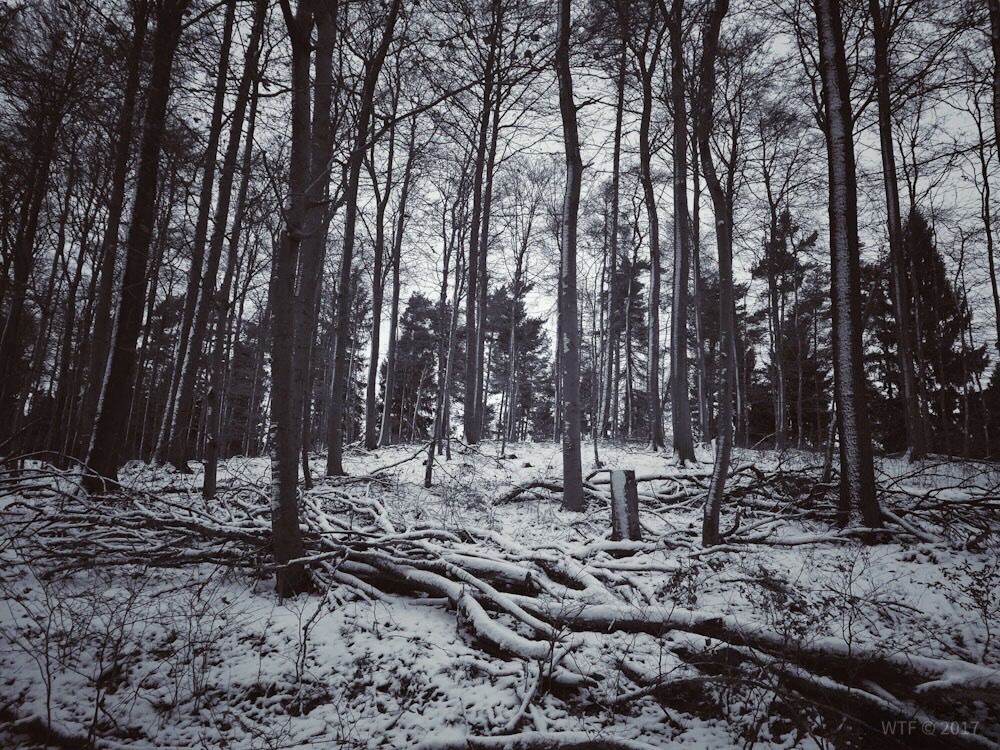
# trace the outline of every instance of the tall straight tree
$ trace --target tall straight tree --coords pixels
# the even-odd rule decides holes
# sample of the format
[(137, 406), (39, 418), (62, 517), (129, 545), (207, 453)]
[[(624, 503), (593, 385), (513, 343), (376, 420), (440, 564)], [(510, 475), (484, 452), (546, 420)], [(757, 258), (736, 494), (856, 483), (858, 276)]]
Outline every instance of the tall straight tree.
[[(116, 482), (118, 469), (121, 464), (132, 393), (135, 385), (136, 346), (142, 323), (143, 306), (146, 295), (146, 262), (152, 236), (159, 172), (159, 165), (174, 58), (181, 32), (183, 15), (189, 0), (159, 0), (155, 4), (156, 27), (153, 37), (152, 66), (148, 89), (131, 222), (127, 237), (122, 287), (113, 340), (98, 406), (98, 415), (86, 461), (97, 476)], [(91, 480), (91, 487), (100, 485)]]
[[(987, 173), (984, 140), (981, 126), (977, 124), (979, 131), (979, 155), (983, 180), (981, 211), (987, 242), (987, 253), (995, 310), (995, 325), (997, 332), (996, 348), (1000, 351), (1000, 292), (998, 288), (991, 215), (990, 189)], [(992, 72), (992, 102), (995, 143), (1000, 150), (1000, 0), (987, 0), (990, 23), (990, 37), (993, 61)]]
[(711, 135), (714, 116), (713, 98), (715, 91), (715, 63), (718, 52), (721, 23), (728, 11), (728, 0), (715, 0), (705, 25), (703, 36), (700, 85), (698, 92), (698, 107), (695, 120), (701, 165), (712, 202), (715, 220), (719, 275), (719, 367), (720, 371), (719, 418), (714, 467), (704, 508), (702, 539), (705, 546), (721, 543), (719, 521), (724, 489), (728, 478), (734, 436), (733, 415), (733, 394), (735, 383), (735, 328), (732, 247), (733, 208), (731, 199), (724, 188), (717, 172), (711, 144)]
[[(398, 339), (399, 303), (401, 288), (401, 258), (407, 208), (418, 149), (416, 139), (417, 127), (416, 118), (411, 118), (406, 160), (398, 205), (391, 249), (392, 290), (390, 302), (390, 326), (386, 368), (385, 388), (386, 398), (385, 403), (389, 404), (389, 394), (394, 393), (396, 373), (396, 360)], [(379, 437), (379, 445), (387, 445), (392, 442), (391, 412), (390, 408), (383, 408)]]
[(897, 355), (899, 362), (904, 425), (907, 445), (906, 454), (912, 462), (921, 459), (927, 449), (920, 423), (918, 396), (909, 327), (911, 294), (907, 283), (906, 264), (903, 251), (903, 232), (900, 209), (892, 123), (890, 80), (890, 43), (892, 3), (884, 11), (879, 0), (869, 0), (874, 45), (875, 81), (884, 188), (886, 199), (891, 287), (897, 339)]
[(93, 326), (88, 345), (87, 362), (88, 383), (79, 413), (78, 432), (88, 439), (86, 444), (77, 444), (78, 453), (84, 457), (89, 446), (89, 427), (94, 423), (113, 332), (113, 318), (112, 311), (120, 230), (125, 206), (126, 182), (128, 176), (141, 74), (141, 66), (150, 6), (149, 0), (138, 0), (133, 6), (133, 32), (126, 63), (126, 78), (113, 141), (113, 165), (108, 203), (108, 213), (100, 251), (100, 269), (93, 314)]
[(881, 527), (881, 515), (875, 492), (873, 457), (868, 414), (865, 403), (866, 382), (863, 368), (860, 251), (857, 218), (857, 185), (850, 89), (839, 0), (815, 0), (825, 133), (828, 155), (834, 374), (840, 463), (840, 523), (847, 524), (852, 507), (859, 509), (866, 525), (873, 528)]
[(563, 508), (581, 512), (585, 507), (582, 474), (580, 380), (580, 336), (578, 314), (576, 272), (577, 230), (583, 168), (570, 62), (571, 0), (560, 0), (557, 45), (555, 58), (566, 165), (566, 180), (561, 223), (561, 253), (558, 318), (561, 331), (562, 395), (564, 406), (563, 455)]
[[(472, 197), (473, 201), (467, 263), (465, 390), (463, 413), (463, 427), (466, 440), (470, 443), (477, 443), (480, 439), (482, 424), (479, 404), (483, 380), (483, 364), (480, 349), (481, 331), (485, 331), (484, 313), (480, 301), (486, 297), (479, 289), (488, 283), (481, 275), (485, 265), (479, 255), (487, 251), (481, 244), (484, 209), (483, 189), (486, 178), (494, 97), (496, 62), (500, 38), (499, 30), (501, 5), (499, 0), (490, 0), (491, 26), (486, 36), (488, 47), (483, 73), (483, 89), (477, 133), (477, 145)], [(497, 123), (493, 121), (493, 130), (496, 131)]]
[(671, 363), (670, 368), (673, 444), (674, 456), (680, 464), (696, 461), (691, 420), (688, 381), (687, 350), (687, 319), (690, 248), (691, 242), (687, 198), (688, 146), (688, 128), (684, 66), (683, 25), (684, 0), (674, 0), (667, 18), (671, 59), (670, 96), (673, 112), (673, 246), (674, 252), (670, 344)]
[(366, 59), (354, 139), (349, 158), (347, 182), (344, 195), (345, 215), (344, 237), (337, 295), (334, 371), (330, 399), (328, 454), (326, 472), (328, 476), (344, 475), (343, 460), (343, 428), (342, 424), (348, 368), (348, 357), (344, 355), (349, 346), (350, 328), (351, 277), (358, 211), (358, 198), (360, 174), (368, 142), (370, 125), (374, 110), (375, 91), (385, 59), (393, 40), (402, 0), (392, 0), (385, 16), (379, 42), (370, 57)]
[[(993, 58), (992, 94), (994, 131), (996, 143), (1000, 149), (1000, 0), (987, 0), (990, 20), (990, 35)], [(997, 346), (1000, 347), (1000, 341)]]
[(372, 276), (372, 310), (373, 316), (366, 389), (364, 435), (365, 450), (373, 450), (379, 446), (377, 433), (378, 419), (376, 399), (377, 394), (381, 320), (385, 282), (384, 270), (386, 213), (393, 186), (396, 132), (395, 115), (398, 104), (399, 86), (395, 85), (391, 94), (391, 118), (388, 134), (388, 148), (384, 160), (384, 185), (379, 190), (375, 154), (376, 142), (372, 142), (370, 156), (366, 161), (376, 199), (374, 254)]
[[(169, 435), (163, 456), (178, 470), (187, 471), (189, 425), (193, 408), (196, 377), (201, 365), (202, 354), (220, 263), (242, 127), (247, 107), (251, 76), (255, 74), (253, 67), (245, 67), (239, 85), (231, 121), (230, 134), (218, 187), (214, 229), (209, 242), (208, 228), (213, 195), (216, 191), (215, 178), (217, 155), (221, 136), (223, 111), (226, 95), (229, 61), (235, 18), (235, 0), (229, 0), (224, 19), (223, 37), (217, 77), (212, 121), (194, 240), (197, 256), (204, 257), (204, 266), (193, 270), (188, 292), (195, 297), (191, 328), (183, 355), (179, 360), (179, 378), (170, 422)], [(249, 62), (253, 56), (249, 51), (244, 59)]]
[[(328, 161), (312, 162), (316, 151), (329, 152), (331, 137), (330, 112), (333, 82), (332, 61), (335, 44), (337, 2), (316, 7), (310, 0), (300, 0), (294, 15), (288, 0), (281, 2), (292, 50), (291, 149), (289, 167), (289, 197), (284, 216), (285, 221), (272, 263), (270, 295), (272, 318), (271, 470), (272, 474), (272, 551), (277, 564), (276, 587), (280, 596), (289, 596), (310, 589), (310, 580), (303, 565), (291, 562), (302, 556), (304, 548), (299, 527), (297, 495), (305, 395), (303, 391), (309, 356), (305, 344), (311, 344), (313, 330), (302, 331), (315, 309), (313, 289), (319, 269), (316, 247), (326, 245), (316, 239), (326, 225), (324, 201), (314, 199), (325, 196), (329, 184)], [(313, 54), (313, 28), (316, 28), (315, 51), (314, 118), (310, 119), (310, 65)]]
[[(245, 53), (244, 66), (230, 128), (230, 133), (218, 193), (215, 224), (210, 243), (210, 258), (221, 252), (226, 239), (226, 229), (244, 120), (249, 121), (242, 165), (242, 175), (229, 242), (229, 250), (221, 288), (214, 290), (215, 280), (207, 270), (204, 278), (205, 304), (211, 302), (215, 310), (215, 326), (209, 370), (210, 386), (206, 397), (207, 411), (205, 462), (203, 496), (207, 499), (214, 497), (222, 428), (222, 378), (226, 323), (230, 292), (238, 261), (237, 255), (246, 204), (253, 145), (259, 86), (258, 64), (259, 50), (266, 14), (266, 0), (255, 0), (253, 10), (253, 25)], [(214, 292), (210, 295), (206, 294), (208, 289)], [(245, 113), (249, 105), (249, 116)]]
[(650, 259), (648, 354), (647, 371), (650, 436), (650, 446), (653, 451), (665, 450), (665, 441), (660, 391), (660, 331), (659, 318), (661, 279), (659, 220), (651, 168), (652, 154), (650, 138), (653, 98), (653, 82), (665, 32), (664, 19), (659, 6), (651, 4), (642, 28), (634, 35), (633, 48), (639, 73), (642, 103), (639, 128), (639, 143), (640, 175), (647, 218)]

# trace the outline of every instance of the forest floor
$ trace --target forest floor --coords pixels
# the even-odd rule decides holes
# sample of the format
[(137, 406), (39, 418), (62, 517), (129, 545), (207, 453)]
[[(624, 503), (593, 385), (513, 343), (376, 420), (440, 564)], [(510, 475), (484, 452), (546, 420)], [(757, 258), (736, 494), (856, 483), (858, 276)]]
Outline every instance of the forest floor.
[(485, 443), (474, 450), (456, 443), (452, 461), (435, 464), (433, 487), (423, 488), (425, 451), (409, 445), (347, 454), (348, 478), (320, 479), (301, 499), (308, 554), (317, 592), (280, 601), (268, 566), (268, 461), (236, 458), (226, 461), (219, 498), (207, 505), (199, 496), (200, 477), (137, 464), (123, 471), (123, 492), (87, 498), (74, 475), (39, 461), (23, 461), (0, 470), (0, 747), (308, 748), (729, 748), (1000, 747), (1000, 466), (930, 459), (915, 465), (882, 459), (877, 473), (887, 529), (873, 536), (858, 527), (835, 527), (835, 490), (818, 484), (821, 455), (737, 450), (723, 521), (727, 543), (707, 550), (700, 543), (701, 508), (712, 464), (679, 468), (661, 453), (602, 446), (605, 467), (637, 471), (643, 542), (611, 542), (607, 472), (590, 476), (588, 511), (576, 514), (560, 509), (560, 445)]

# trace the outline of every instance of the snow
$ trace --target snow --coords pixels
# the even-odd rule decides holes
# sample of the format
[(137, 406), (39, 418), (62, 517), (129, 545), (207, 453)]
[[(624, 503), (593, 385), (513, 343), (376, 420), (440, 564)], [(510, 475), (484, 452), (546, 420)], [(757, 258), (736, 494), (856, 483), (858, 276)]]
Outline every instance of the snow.
[[(747, 492), (740, 530), (720, 548), (700, 548), (700, 491), (710, 467), (674, 467), (663, 454), (602, 445), (601, 458), (612, 468), (634, 469), (638, 480), (645, 542), (611, 542), (608, 503), (592, 498), (584, 515), (562, 511), (558, 494), (539, 489), (500, 506), (494, 502), (516, 485), (544, 479), (559, 484), (560, 444), (507, 445), (505, 458), (488, 442), (476, 450), (456, 446), (455, 460), (434, 464), (434, 487), (424, 488), (422, 459), (411, 445), (346, 454), (350, 481), (319, 482), (302, 502), (312, 530), (366, 544), (348, 561), (336, 549), (312, 555), (329, 573), (330, 589), (279, 602), (267, 569), (206, 561), (192, 545), (188, 564), (154, 564), (140, 545), (143, 515), (127, 516), (119, 529), (81, 539), (59, 521), (71, 505), (73, 479), (39, 465), (37, 474), (0, 483), (0, 747), (52, 747), (41, 727), (55, 728), (69, 746), (165, 748), (658, 747), (847, 747), (841, 729), (801, 695), (777, 689), (764, 675), (783, 675), (837, 694), (844, 684), (819, 669), (839, 659), (875, 665), (875, 672), (843, 694), (922, 719), (938, 737), (963, 720), (969, 747), (1000, 742), (997, 705), (1000, 701), (1000, 575), (996, 528), (980, 540), (981, 518), (995, 518), (995, 472), (928, 460), (927, 472), (888, 460), (878, 470), (890, 531), (874, 545), (864, 543), (862, 528), (834, 529), (826, 506), (797, 508), (771, 486)], [(135, 505), (152, 518), (162, 508), (214, 523), (229, 533), (235, 548), (246, 531), (245, 511), (265, 530), (269, 465), (267, 459), (231, 459), (221, 467), (220, 486), (230, 488), (225, 507), (205, 507), (197, 493), (200, 478), (135, 464), (122, 471), (123, 481), (145, 494)], [(799, 470), (816, 457), (736, 451), (733, 486), (751, 487), (757, 470)], [(714, 658), (729, 649), (756, 664), (761, 679), (739, 681), (698, 667), (689, 654)], [(942, 702), (935, 717), (905, 699), (888, 673), (896, 668), (919, 677), (912, 693)], [(135, 534), (135, 555), (127, 564), (99, 565), (120, 555), (124, 533)], [(97, 555), (91, 567), (58, 569), (77, 550)], [(793, 663), (775, 655), (791, 644), (808, 660)], [(727, 497), (722, 527), (734, 526), (734, 501)], [(721, 630), (743, 634), (742, 645), (726, 644)], [(381, 572), (392, 570), (397, 583), (379, 589)], [(606, 472), (591, 484), (608, 489)]]

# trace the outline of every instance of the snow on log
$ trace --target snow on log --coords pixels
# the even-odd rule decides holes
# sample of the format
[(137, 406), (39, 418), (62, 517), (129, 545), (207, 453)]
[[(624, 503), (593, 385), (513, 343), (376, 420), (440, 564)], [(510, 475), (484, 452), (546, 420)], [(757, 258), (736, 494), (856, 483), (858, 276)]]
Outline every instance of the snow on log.
[(611, 521), (612, 529), (611, 540), (616, 541), (624, 540), (641, 541), (641, 536), (639, 519), (638, 500), (635, 472), (631, 470), (613, 470), (610, 475), (611, 487)]
[(656, 746), (641, 741), (618, 738), (602, 733), (591, 733), (576, 731), (554, 732), (529, 731), (515, 734), (488, 736), (456, 735), (429, 740), (417, 746), (418, 750), (468, 750), (478, 748), (504, 750), (655, 750)]

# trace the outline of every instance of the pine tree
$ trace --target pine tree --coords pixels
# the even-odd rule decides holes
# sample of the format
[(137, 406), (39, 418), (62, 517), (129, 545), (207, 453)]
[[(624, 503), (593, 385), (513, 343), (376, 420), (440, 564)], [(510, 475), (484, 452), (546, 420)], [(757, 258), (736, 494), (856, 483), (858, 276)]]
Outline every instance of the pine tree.
[[(955, 286), (936, 243), (933, 231), (919, 209), (912, 208), (903, 229), (903, 250), (907, 288), (912, 292), (907, 331), (914, 348), (920, 418), (924, 433), (936, 451), (952, 454), (960, 452), (964, 443), (963, 392), (972, 387), (987, 365), (986, 344), (969, 349), (964, 336), (970, 325), (972, 314), (965, 296)], [(874, 270), (882, 281), (876, 288), (872, 306), (875, 323), (869, 359), (869, 372), (876, 383), (874, 416), (878, 429), (876, 437), (887, 451), (906, 449), (906, 436), (898, 416), (903, 408), (901, 380), (896, 350), (898, 343), (891, 315), (887, 269), (883, 264)]]

